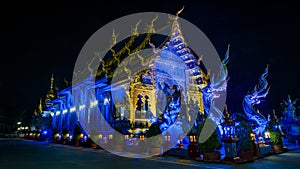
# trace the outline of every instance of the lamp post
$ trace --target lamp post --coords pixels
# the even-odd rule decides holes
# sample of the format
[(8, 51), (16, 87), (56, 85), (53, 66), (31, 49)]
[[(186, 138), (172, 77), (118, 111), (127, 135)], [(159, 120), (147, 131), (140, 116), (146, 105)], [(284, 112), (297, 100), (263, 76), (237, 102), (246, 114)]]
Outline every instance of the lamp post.
[(237, 154), (236, 143), (238, 140), (238, 139), (235, 134), (235, 123), (231, 118), (228, 111), (227, 106), (225, 106), (225, 111), (226, 111), (224, 119), (225, 120), (221, 123), (223, 132), (222, 139), (220, 139), (224, 142), (225, 150), (225, 156), (224, 160), (228, 160), (231, 161), (235, 159), (233, 158), (237, 157)]
[(164, 142), (163, 145), (163, 149), (166, 150), (170, 149), (171, 145), (170, 141), (171, 143), (171, 136), (168, 131), (167, 131), (163, 137)]
[(189, 137), (190, 143), (196, 143), (196, 137), (194, 133), (192, 133)]
[(189, 142), (188, 149), (188, 156), (193, 158), (198, 157), (200, 157), (200, 153), (199, 148), (197, 142), (196, 134), (192, 132), (188, 135), (189, 139), (190, 143)]

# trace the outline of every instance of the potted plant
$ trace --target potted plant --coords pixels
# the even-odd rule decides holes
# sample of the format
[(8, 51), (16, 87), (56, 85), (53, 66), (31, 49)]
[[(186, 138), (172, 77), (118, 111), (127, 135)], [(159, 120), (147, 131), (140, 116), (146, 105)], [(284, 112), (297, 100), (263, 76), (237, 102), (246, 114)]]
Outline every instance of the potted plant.
[(149, 153), (154, 154), (160, 154), (160, 152), (162, 144), (162, 138), (161, 133), (162, 133), (160, 129), (158, 124), (155, 123), (151, 125), (145, 136), (147, 141), (147, 143), (146, 143), (149, 149)]
[(97, 142), (99, 143), (99, 138), (97, 130), (94, 128), (91, 129), (91, 134), (89, 138), (88, 139), (88, 143), (91, 148), (97, 148), (98, 147)]
[(64, 128), (62, 131), (62, 140), (63, 144), (66, 144), (67, 135), (69, 131), (67, 130), (69, 129)]
[(272, 146), (274, 152), (277, 153), (282, 152), (282, 147), (283, 143), (282, 139), (282, 135), (279, 129), (279, 124), (277, 124), (277, 123), (273, 121), (269, 121), (267, 127), (268, 132), (269, 130), (270, 135), (270, 139)]
[(113, 138), (113, 141), (114, 147), (116, 151), (123, 151), (124, 149), (124, 142), (125, 144), (124, 139), (125, 141), (124, 136), (122, 133), (122, 129), (121, 127), (117, 127), (114, 132), (113, 136), (112, 140)]
[(97, 144), (89, 137), (87, 141), (88, 146), (91, 148), (97, 148)]
[(59, 130), (55, 128), (53, 131), (53, 142), (56, 143), (57, 141), (57, 135), (59, 134)]
[[(214, 160), (220, 160), (220, 152), (216, 150), (220, 150), (222, 146), (222, 144), (220, 140), (217, 131), (217, 127), (214, 131), (205, 142), (201, 143), (198, 142), (198, 145), (203, 154), (203, 160), (209, 161)], [(200, 136), (200, 134), (205, 122), (211, 123), (212, 124), (214, 123), (211, 119), (207, 118), (200, 126), (198, 130), (198, 136)]]
[(244, 121), (242, 121), (241, 120), (240, 125), (239, 124), (236, 128), (236, 133), (239, 140), (237, 143), (238, 155), (241, 159), (252, 161), (254, 160), (253, 152), (254, 148), (253, 145), (253, 141), (251, 137), (251, 133), (252, 131), (248, 124)]
[(115, 133), (113, 136), (113, 140), (114, 146), (116, 151), (123, 151), (124, 147), (124, 139), (123, 135), (119, 133)]
[(79, 146), (80, 136), (82, 133), (82, 131), (80, 127), (78, 126), (77, 125), (74, 129), (74, 142), (75, 146)]
[(282, 151), (282, 135), (280, 131), (278, 130), (274, 130), (276, 131), (270, 131), (270, 139), (272, 143), (272, 147), (274, 152), (277, 153), (283, 152)]

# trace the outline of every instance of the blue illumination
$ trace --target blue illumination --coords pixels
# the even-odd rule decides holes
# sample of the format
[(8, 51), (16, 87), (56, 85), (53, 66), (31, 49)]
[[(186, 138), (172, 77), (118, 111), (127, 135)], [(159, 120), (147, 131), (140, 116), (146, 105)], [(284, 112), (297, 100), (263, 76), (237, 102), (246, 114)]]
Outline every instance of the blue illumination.
[(252, 92), (249, 92), (244, 98), (243, 103), (243, 107), (246, 114), (248, 118), (247, 120), (249, 121), (253, 121), (255, 124), (253, 128), (253, 132), (257, 135), (259, 135), (259, 133), (264, 133), (266, 126), (268, 121), (266, 119), (254, 106), (259, 104), (261, 103), (261, 99), (264, 99), (267, 95), (269, 91), (268, 83), (266, 79), (266, 78), (268, 75), (268, 69), (269, 67), (267, 66), (264, 72), (261, 76), (259, 80), (259, 84), (256, 86), (255, 87)]
[(83, 138), (85, 140), (87, 140), (88, 136), (85, 135)]

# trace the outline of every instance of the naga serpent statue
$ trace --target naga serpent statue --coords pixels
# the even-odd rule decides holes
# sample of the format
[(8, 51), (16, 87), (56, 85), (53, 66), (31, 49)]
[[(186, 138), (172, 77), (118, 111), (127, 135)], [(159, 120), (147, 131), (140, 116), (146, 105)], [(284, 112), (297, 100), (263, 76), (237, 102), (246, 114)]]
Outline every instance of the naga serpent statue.
[(212, 119), (216, 124), (219, 128), (219, 130), (222, 134), (222, 131), (220, 123), (223, 117), (222, 109), (221, 111), (214, 103), (215, 99), (219, 98), (222, 92), (224, 92), (227, 90), (228, 74), (227, 64), (229, 60), (229, 50), (230, 46), (229, 44), (226, 52), (225, 57), (220, 65), (220, 70), (218, 75), (216, 79), (215, 76), (212, 76), (209, 85), (202, 90), (204, 96), (204, 100), (205, 112), (208, 116), (208, 118)]
[(249, 121), (253, 121), (255, 125), (253, 126), (252, 127), (253, 132), (257, 135), (265, 133), (264, 132), (268, 121), (266, 119), (255, 107), (255, 105), (257, 105), (261, 103), (261, 99), (264, 99), (267, 95), (269, 91), (270, 87), (268, 87), (268, 83), (266, 79), (268, 72), (269, 66), (267, 65), (264, 72), (261, 76), (259, 80), (259, 84), (255, 86), (254, 90), (252, 92), (248, 92), (248, 94), (244, 96), (243, 105), (244, 111)]

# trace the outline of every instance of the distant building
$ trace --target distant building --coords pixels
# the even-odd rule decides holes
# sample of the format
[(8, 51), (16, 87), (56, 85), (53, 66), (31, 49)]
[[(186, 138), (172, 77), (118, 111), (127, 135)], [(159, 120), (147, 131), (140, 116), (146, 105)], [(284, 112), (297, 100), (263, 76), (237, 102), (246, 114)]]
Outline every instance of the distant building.
[(6, 137), (8, 133), (9, 134), (13, 134), (16, 129), (16, 126), (13, 121), (11, 121), (6, 117), (2, 115), (0, 115), (0, 137)]

